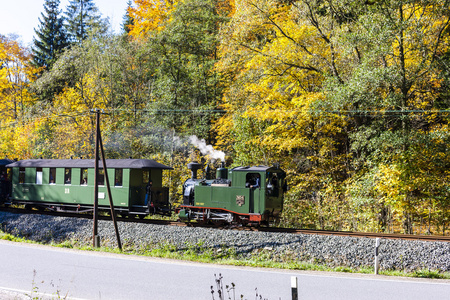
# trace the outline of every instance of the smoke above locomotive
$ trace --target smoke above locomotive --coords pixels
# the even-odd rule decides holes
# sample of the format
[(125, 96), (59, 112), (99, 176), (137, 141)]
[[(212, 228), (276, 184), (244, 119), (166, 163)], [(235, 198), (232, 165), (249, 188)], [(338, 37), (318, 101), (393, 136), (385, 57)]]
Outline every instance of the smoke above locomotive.
[(200, 150), (200, 151), (203, 155), (207, 155), (214, 161), (220, 159), (223, 163), (225, 160), (225, 153), (222, 151), (215, 150), (212, 145), (207, 145), (205, 140), (203, 139), (199, 139), (197, 136), (193, 135), (189, 137), (189, 139), (190, 143)]

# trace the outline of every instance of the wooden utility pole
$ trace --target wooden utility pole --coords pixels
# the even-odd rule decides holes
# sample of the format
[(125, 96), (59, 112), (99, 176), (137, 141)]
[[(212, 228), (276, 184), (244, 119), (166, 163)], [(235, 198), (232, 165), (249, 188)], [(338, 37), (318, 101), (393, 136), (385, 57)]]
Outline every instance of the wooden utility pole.
[(108, 195), (110, 205), (111, 215), (114, 226), (119, 249), (122, 250), (122, 246), (118, 229), (112, 196), (110, 186), (105, 156), (102, 141), (100, 127), (100, 111), (96, 109), (96, 132), (95, 155), (95, 168), (94, 205), (94, 214), (93, 218), (94, 222), (93, 235), (93, 247), (99, 247), (100, 241), (98, 234), (98, 171), (99, 157), (98, 153), (100, 148), (102, 158), (102, 162)]
[(122, 247), (120, 237), (116, 220), (116, 217), (114, 207), (111, 190), (110, 186), (109, 177), (107, 171), (106, 161), (102, 142), (101, 134), (99, 134), (99, 141), (102, 158), (102, 161), (104, 169), (104, 173), (107, 189), (110, 205), (111, 215), (115, 230), (118, 246), (119, 249), (122, 250)]
[(100, 124), (100, 111), (96, 110), (96, 130), (95, 153), (95, 161), (94, 192), (94, 199), (93, 222), (93, 247), (100, 247), (100, 240), (98, 234), (98, 177), (98, 173), (99, 151), (99, 146)]

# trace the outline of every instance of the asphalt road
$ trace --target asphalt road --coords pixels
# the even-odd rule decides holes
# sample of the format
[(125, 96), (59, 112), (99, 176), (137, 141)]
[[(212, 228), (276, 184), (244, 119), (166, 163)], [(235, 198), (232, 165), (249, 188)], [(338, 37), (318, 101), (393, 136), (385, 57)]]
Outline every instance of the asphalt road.
[[(444, 280), (409, 279), (394, 277), (337, 273), (291, 271), (252, 268), (243, 268), (148, 258), (134, 256), (86, 252), (41, 246), (0, 241), (0, 290), (4, 291), (0, 299), (20, 299), (17, 295), (27, 294), (28, 298), (75, 299), (212, 299), (211, 286), (215, 286), (215, 275), (222, 274), (224, 285), (236, 284), (235, 297), (231, 292), (230, 299), (241, 299), (240, 294), (246, 299), (255, 299), (256, 291), (265, 299), (274, 300), (278, 299), (291, 300), (291, 277), (297, 277), (300, 299), (450, 299), (450, 281)], [(213, 299), (220, 299), (216, 292)]]

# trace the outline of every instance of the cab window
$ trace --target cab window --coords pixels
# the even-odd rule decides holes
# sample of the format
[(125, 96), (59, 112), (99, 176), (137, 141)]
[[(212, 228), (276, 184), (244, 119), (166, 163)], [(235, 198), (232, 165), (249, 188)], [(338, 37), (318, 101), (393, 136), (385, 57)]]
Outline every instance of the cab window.
[(267, 175), (266, 190), (267, 194), (272, 196), (277, 197), (278, 195), (280, 185), (280, 181), (281, 177), (276, 173), (271, 173), (270, 171)]
[(250, 173), (246, 174), (246, 187), (249, 188), (257, 188), (261, 187), (261, 177), (259, 173)]

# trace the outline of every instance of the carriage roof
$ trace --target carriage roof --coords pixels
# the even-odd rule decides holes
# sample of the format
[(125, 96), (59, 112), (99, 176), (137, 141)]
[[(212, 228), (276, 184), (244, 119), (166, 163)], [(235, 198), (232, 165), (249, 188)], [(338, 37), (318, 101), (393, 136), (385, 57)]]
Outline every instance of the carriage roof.
[[(15, 167), (32, 167), (57, 168), (95, 168), (95, 159), (31, 159), (29, 160), (23, 160), (11, 163), (6, 166), (10, 168)], [(151, 169), (174, 170), (171, 167), (164, 165), (153, 160), (145, 159), (106, 159), (106, 167), (109, 168), (138, 169)], [(101, 160), (99, 162), (99, 168), (103, 168), (103, 164)]]

